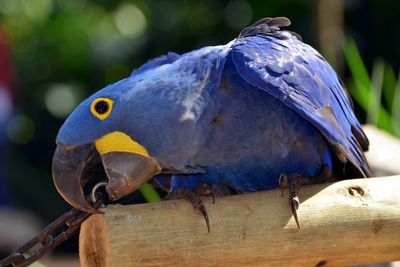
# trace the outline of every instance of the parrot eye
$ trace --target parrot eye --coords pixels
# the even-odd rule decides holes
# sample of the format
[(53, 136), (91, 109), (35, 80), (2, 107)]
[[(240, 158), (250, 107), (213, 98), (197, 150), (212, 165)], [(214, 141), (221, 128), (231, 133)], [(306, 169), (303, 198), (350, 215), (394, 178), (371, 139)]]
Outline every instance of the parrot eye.
[(101, 114), (105, 114), (108, 110), (109, 106), (108, 108), (108, 103), (104, 101), (100, 101), (96, 103), (94, 109), (95, 107), (95, 111), (97, 111), (97, 113)]
[(111, 99), (105, 98), (98, 98), (94, 100), (91, 105), (91, 111), (94, 116), (101, 120), (103, 120), (107, 118), (110, 114), (112, 110), (113, 105), (113, 101)]

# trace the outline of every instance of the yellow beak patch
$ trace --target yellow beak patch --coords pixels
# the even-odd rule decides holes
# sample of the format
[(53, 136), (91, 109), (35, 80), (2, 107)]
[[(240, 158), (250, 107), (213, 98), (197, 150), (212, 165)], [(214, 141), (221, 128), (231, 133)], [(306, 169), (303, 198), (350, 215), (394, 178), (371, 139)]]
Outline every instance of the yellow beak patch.
[(127, 152), (141, 155), (148, 158), (149, 154), (147, 150), (143, 146), (136, 142), (129, 136), (122, 132), (117, 131), (105, 135), (95, 141), (96, 148), (100, 155), (102, 155), (111, 152)]

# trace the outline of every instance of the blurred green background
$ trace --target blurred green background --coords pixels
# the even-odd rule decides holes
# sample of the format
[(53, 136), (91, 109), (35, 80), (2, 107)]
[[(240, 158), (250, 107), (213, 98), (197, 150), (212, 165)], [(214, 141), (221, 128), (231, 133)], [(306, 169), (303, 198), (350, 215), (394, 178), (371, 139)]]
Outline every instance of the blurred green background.
[[(316, 1), (302, 0), (272, 1), (254, 0), (210, 1), (183, 1), (161, 0), (138, 1), (118, 0), (0, 0), (0, 25), (8, 37), (13, 61), (13, 72), (16, 94), (14, 112), (7, 125), (7, 133), (11, 145), (2, 153), (8, 156), (7, 174), (17, 207), (33, 211), (40, 219), (43, 226), (70, 208), (58, 195), (51, 180), (51, 159), (55, 146), (54, 141), (60, 126), (75, 106), (92, 93), (130, 73), (148, 60), (171, 51), (182, 53), (202, 46), (224, 44), (235, 38), (244, 27), (264, 17), (287, 16), (293, 23), (288, 29), (302, 35), (304, 41), (317, 48), (334, 66), (344, 80), (356, 101), (356, 110), (360, 120), (371, 122), (399, 136), (400, 107), (399, 80), (400, 44), (400, 29), (399, 25), (400, 1), (328, 0)], [(76, 249), (77, 240), (62, 246), (58, 251)]]

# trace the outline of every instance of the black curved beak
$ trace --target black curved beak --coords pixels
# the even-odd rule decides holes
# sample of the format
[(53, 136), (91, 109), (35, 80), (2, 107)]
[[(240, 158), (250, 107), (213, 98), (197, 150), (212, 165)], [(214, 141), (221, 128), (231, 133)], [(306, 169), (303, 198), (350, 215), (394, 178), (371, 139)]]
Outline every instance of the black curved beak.
[(98, 168), (101, 163), (99, 155), (96, 152), (93, 144), (89, 144), (73, 147), (75, 146), (69, 146), (58, 144), (53, 157), (52, 166), (52, 171), (53, 181), (59, 193), (69, 204), (78, 209), (91, 213), (98, 213), (98, 211), (89, 204), (84, 195), (83, 188), (90, 177), (89, 173)]
[(136, 153), (112, 151), (101, 155), (97, 152), (94, 144), (88, 144), (74, 147), (58, 144), (53, 158), (52, 167), (53, 181), (58, 191), (61, 195), (69, 204), (78, 209), (90, 213), (99, 213), (85, 198), (83, 190), (84, 186), (95, 170), (100, 170), (102, 163), (108, 178), (106, 188), (107, 192), (111, 200), (117, 200), (135, 191), (142, 185), (151, 179), (162, 170), (157, 160), (151, 157), (146, 157)]

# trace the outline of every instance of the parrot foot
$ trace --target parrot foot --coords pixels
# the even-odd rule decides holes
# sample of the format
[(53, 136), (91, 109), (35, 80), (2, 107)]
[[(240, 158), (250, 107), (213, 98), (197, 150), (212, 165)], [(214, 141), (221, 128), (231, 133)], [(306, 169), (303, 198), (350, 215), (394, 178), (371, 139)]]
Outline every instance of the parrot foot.
[(208, 232), (210, 232), (210, 228), (209, 217), (205, 206), (203, 202), (199, 197), (209, 197), (211, 196), (213, 200), (214, 205), (216, 197), (231, 195), (237, 194), (237, 192), (225, 185), (221, 184), (217, 184), (211, 185), (204, 182), (200, 182), (192, 189), (185, 187), (178, 188), (170, 192), (164, 199), (166, 200), (181, 199), (185, 199), (189, 200), (192, 204), (195, 210), (202, 214), (206, 223)]
[(330, 168), (326, 165), (324, 165), (319, 173), (315, 176), (311, 176), (303, 175), (296, 173), (292, 174), (289, 176), (284, 173), (280, 175), (278, 182), (281, 192), (281, 196), (284, 197), (284, 188), (289, 188), (289, 202), (293, 216), (299, 229), (300, 229), (300, 226), (297, 213), (300, 203), (297, 193), (301, 186), (302, 185), (310, 184), (323, 183), (336, 180)]
[(208, 214), (205, 206), (203, 202), (200, 198), (200, 196), (205, 196), (201, 193), (205, 193), (205, 191), (201, 191), (195, 189), (196, 191), (186, 188), (179, 188), (169, 193), (164, 199), (167, 200), (181, 199), (185, 199), (189, 200), (192, 204), (195, 210), (196, 211), (200, 212), (204, 218), (206, 223), (208, 232), (210, 232), (210, 227)]
[(283, 198), (284, 194), (284, 188), (289, 188), (289, 203), (291, 208), (292, 214), (294, 218), (298, 228), (300, 229), (300, 226), (297, 213), (300, 203), (298, 195), (297, 197), (297, 192), (301, 184), (302, 176), (303, 175), (297, 174), (293, 174), (289, 176), (286, 174), (281, 174), (279, 178), (279, 186), (281, 190), (281, 195)]
[(199, 195), (192, 190), (188, 189), (190, 190), (186, 190), (187, 196), (187, 197), (191, 202), (192, 203), (195, 210), (200, 212), (203, 216), (205, 220), (207, 227), (208, 233), (210, 233), (210, 227), (208, 214), (205, 206), (203, 202), (200, 198)]
[(199, 196), (206, 196), (204, 197), (212, 196), (213, 202), (213, 204), (215, 204), (216, 194), (214, 189), (209, 184), (202, 182), (200, 182), (194, 190), (195, 194), (196, 194)]
[(225, 185), (221, 184), (217, 184), (211, 185), (207, 183), (203, 182), (201, 182), (192, 190), (199, 196), (205, 197), (209, 197), (211, 196), (213, 200), (213, 204), (215, 204), (216, 198), (219, 197), (225, 196), (234, 195), (238, 194), (238, 192)]

